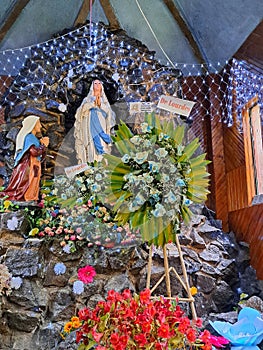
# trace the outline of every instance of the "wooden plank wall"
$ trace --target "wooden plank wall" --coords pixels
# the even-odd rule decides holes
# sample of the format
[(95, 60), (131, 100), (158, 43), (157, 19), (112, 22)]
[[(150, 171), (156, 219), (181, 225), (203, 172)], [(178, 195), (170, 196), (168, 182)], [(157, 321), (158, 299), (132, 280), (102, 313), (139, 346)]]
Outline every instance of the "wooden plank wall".
[[(204, 84), (204, 77), (187, 77), (186, 82), (183, 86), (183, 91), (187, 99), (192, 100), (196, 97), (198, 101), (197, 105), (194, 107), (192, 115), (193, 117), (193, 123), (191, 127), (193, 134), (198, 137), (203, 148), (203, 151), (207, 153), (207, 159), (212, 161), (211, 162), (208, 167), (208, 172), (211, 174), (210, 179), (210, 194), (208, 197), (206, 204), (209, 208), (215, 212), (217, 217), (222, 220), (223, 228), (226, 232), (228, 229), (228, 211), (226, 179), (224, 156), (224, 152), (223, 125), (222, 125), (220, 113), (217, 112), (221, 110), (219, 98), (218, 97), (220, 81), (220, 77), (216, 75), (210, 75), (206, 77), (206, 83)], [(210, 98), (204, 98), (208, 96)]]
[(234, 125), (231, 127), (224, 126), (224, 145), (225, 163), (227, 183), (227, 196), (228, 208), (229, 212), (249, 206), (248, 205), (248, 198), (246, 188), (246, 182), (247, 184), (246, 175), (245, 158), (244, 149), (244, 145), (243, 134), (241, 134), (239, 130), (238, 125)]

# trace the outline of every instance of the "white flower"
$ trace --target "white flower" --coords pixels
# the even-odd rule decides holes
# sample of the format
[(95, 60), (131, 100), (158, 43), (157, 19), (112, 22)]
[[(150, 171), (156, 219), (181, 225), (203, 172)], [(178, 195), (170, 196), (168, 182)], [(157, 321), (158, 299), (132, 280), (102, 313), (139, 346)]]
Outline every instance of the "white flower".
[(102, 180), (102, 175), (98, 173), (98, 174), (95, 175), (95, 180), (98, 181)]
[(185, 183), (183, 179), (177, 179), (176, 184), (174, 185), (181, 187), (185, 186)]
[(158, 136), (158, 140), (161, 141), (163, 140), (164, 136), (163, 132), (162, 134), (161, 132)]
[(138, 194), (137, 194), (134, 200), (135, 203), (140, 206), (144, 204), (145, 203), (145, 199), (140, 193)]
[(157, 149), (154, 153), (158, 158), (162, 158), (166, 157), (166, 156), (168, 153), (165, 148), (161, 148)]
[(141, 206), (137, 206), (136, 202), (133, 202), (129, 203), (129, 204), (128, 208), (130, 212), (134, 212), (138, 210), (140, 207)]
[(84, 185), (83, 184), (80, 188), (81, 191), (85, 191), (86, 190), (86, 186)]
[(169, 164), (169, 172), (172, 173), (176, 173), (177, 171), (177, 169), (175, 165), (173, 164)]
[(22, 284), (23, 281), (21, 277), (12, 277), (10, 283), (11, 288), (16, 289), (16, 290), (19, 289)]
[(162, 205), (158, 203), (157, 203), (155, 207), (155, 210), (152, 211), (152, 214), (156, 217), (160, 217), (165, 216), (163, 215), (167, 212), (166, 211), (163, 205)]
[(61, 275), (65, 273), (66, 271), (66, 265), (65, 267), (64, 263), (56, 263), (54, 267), (54, 271), (56, 275)]
[(73, 290), (74, 294), (78, 294), (78, 295), (84, 292), (84, 283), (82, 281), (78, 280), (74, 282), (73, 285)]
[(145, 122), (141, 124), (141, 129), (142, 133), (147, 133), (151, 132), (152, 127), (147, 123)]
[(101, 186), (97, 184), (93, 184), (91, 187), (91, 191), (96, 192), (100, 192), (101, 190)]
[(75, 180), (77, 184), (79, 183), (83, 183), (84, 181), (84, 179), (83, 178), (79, 176), (78, 178), (77, 176)]
[(175, 214), (175, 210), (174, 209), (170, 209), (172, 210), (167, 211), (167, 215), (168, 217), (173, 218)]
[(123, 178), (124, 178), (124, 180), (129, 182), (131, 184), (135, 183), (135, 175), (134, 177), (133, 173), (127, 173), (129, 174), (125, 174)]
[(145, 173), (144, 172), (143, 177), (146, 183), (148, 183), (148, 184), (153, 182), (154, 179), (155, 178), (147, 173)]
[(167, 199), (168, 203), (175, 203), (177, 200), (177, 198), (175, 194), (170, 190), (167, 196)]
[(87, 166), (86, 170), (85, 168), (85, 173), (86, 175), (91, 174), (95, 173), (94, 172), (94, 170), (92, 166)]
[(146, 148), (151, 148), (152, 146), (152, 142), (149, 140), (147, 139), (143, 141), (142, 146)]
[(18, 220), (16, 216), (13, 216), (12, 219), (7, 220), (7, 228), (10, 230), (16, 230), (18, 227)]
[(161, 141), (164, 139), (165, 140), (169, 139), (170, 137), (170, 136), (166, 134), (160, 133), (158, 136), (158, 140)]
[(162, 174), (162, 182), (166, 183), (166, 181), (167, 183), (170, 179), (169, 175), (165, 174)]
[(87, 178), (86, 181), (87, 184), (89, 185), (93, 184), (94, 180), (93, 182), (94, 179)]
[(146, 160), (148, 156), (148, 152), (144, 151), (145, 152), (140, 152), (136, 153), (135, 161), (139, 164), (141, 164)]
[(182, 155), (184, 148), (184, 146), (182, 145), (178, 145), (177, 148), (177, 153), (179, 156)]
[(141, 141), (141, 138), (137, 135), (136, 135), (131, 138), (130, 139), (131, 142), (136, 145), (139, 145)]
[(63, 104), (65, 103), (60, 103), (58, 109), (60, 110), (58, 111), (65, 112), (67, 109), (67, 105)]
[(124, 155), (121, 159), (123, 163), (128, 163), (130, 159), (130, 156), (128, 154), (124, 154)]
[(58, 189), (56, 188), (54, 188), (53, 193), (55, 196), (58, 194)]
[(149, 161), (148, 164), (149, 162), (149, 168), (151, 172), (158, 172), (159, 170), (159, 164), (153, 161)]
[(77, 198), (76, 203), (81, 204), (83, 203), (83, 198)]

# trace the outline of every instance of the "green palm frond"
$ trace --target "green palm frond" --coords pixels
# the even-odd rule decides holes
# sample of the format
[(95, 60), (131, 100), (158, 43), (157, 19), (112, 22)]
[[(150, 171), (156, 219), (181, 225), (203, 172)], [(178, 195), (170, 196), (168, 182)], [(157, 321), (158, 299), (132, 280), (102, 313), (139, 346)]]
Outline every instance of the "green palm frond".
[(114, 142), (116, 147), (120, 153), (121, 155), (128, 154), (132, 151), (135, 151), (135, 147), (134, 146), (129, 140), (133, 135), (129, 128), (128, 127), (125, 123), (121, 121), (119, 126), (117, 130), (116, 131), (116, 135), (111, 137)]

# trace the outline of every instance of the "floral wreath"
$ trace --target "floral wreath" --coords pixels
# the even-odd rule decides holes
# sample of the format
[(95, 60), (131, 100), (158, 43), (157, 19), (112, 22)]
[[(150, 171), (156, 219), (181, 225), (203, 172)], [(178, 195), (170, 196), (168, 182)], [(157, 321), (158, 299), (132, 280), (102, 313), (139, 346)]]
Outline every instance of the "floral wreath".
[(143, 240), (149, 243), (153, 243), (157, 246), (164, 246), (167, 242), (175, 242), (175, 236), (180, 230), (181, 223), (184, 221), (188, 223), (192, 214), (189, 205), (194, 202), (199, 203), (205, 201), (209, 192), (207, 188), (209, 182), (206, 167), (209, 162), (205, 158), (205, 154), (193, 156), (200, 145), (197, 138), (187, 145), (183, 144), (185, 129), (184, 125), (175, 128), (173, 122), (162, 122), (153, 114), (146, 114), (145, 122), (141, 124), (141, 134), (134, 135), (125, 123), (121, 123), (113, 139), (120, 156), (104, 155), (109, 167), (108, 177), (109, 185), (105, 188), (107, 201), (114, 204), (113, 209), (116, 213), (115, 220), (122, 225), (129, 222), (133, 229), (140, 229)]

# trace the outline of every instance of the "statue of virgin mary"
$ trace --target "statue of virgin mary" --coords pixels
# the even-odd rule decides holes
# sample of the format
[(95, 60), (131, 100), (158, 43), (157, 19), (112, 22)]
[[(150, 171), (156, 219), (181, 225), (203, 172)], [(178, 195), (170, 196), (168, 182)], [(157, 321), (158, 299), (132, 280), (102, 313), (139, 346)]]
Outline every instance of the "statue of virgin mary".
[(81, 106), (77, 110), (75, 117), (74, 131), (75, 143), (75, 147), (78, 163), (88, 163), (102, 160), (103, 154), (106, 153), (110, 153), (111, 138), (110, 133), (115, 124), (115, 114), (112, 110), (107, 98), (102, 84), (100, 80), (94, 80), (91, 85), (90, 90), (86, 98), (82, 102)]

